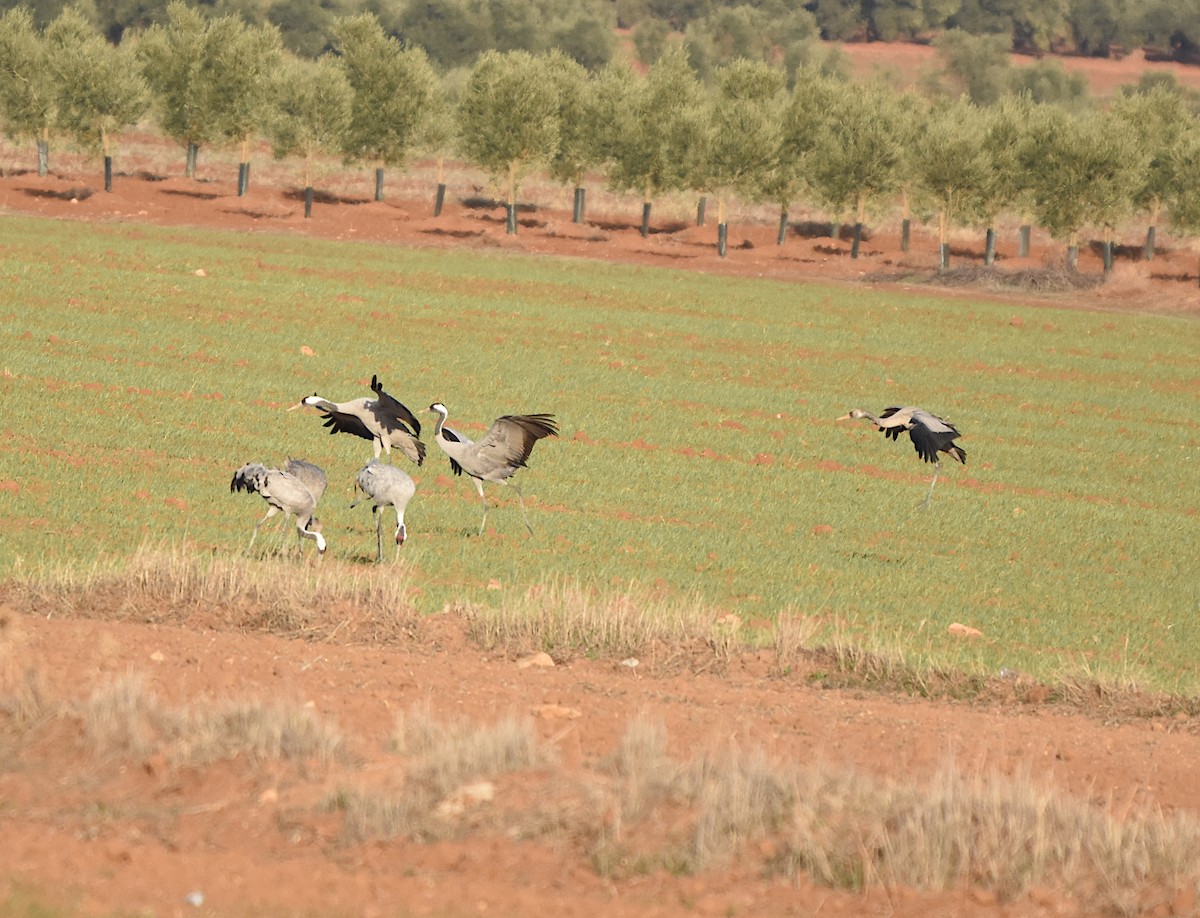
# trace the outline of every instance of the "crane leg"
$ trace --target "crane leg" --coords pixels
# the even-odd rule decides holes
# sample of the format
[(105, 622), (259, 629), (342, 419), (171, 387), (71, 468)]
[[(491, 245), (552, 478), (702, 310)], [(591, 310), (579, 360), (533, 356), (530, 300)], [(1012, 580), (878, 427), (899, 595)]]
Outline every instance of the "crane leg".
[[(250, 542), (246, 549), (247, 555), (251, 550), (260, 528), (271, 518), (278, 512), (277, 508), (272, 506), (261, 520), (255, 525)], [(284, 531), (286, 532), (286, 526)]]
[(509, 486), (516, 492), (520, 508), (522, 513), (525, 526), (530, 536), (535, 535), (529, 522), (526, 510), (523, 503), (523, 497), (521, 491), (515, 484), (508, 482)]
[(940, 469), (940, 462), (935, 465), (935, 469), (929, 490), (924, 500), (921, 505), (922, 510), (930, 507), (934, 487), (936, 483)]
[(483, 507), (483, 513), (478, 534), (482, 536), (484, 532), (487, 517), (490, 507), (483, 490), (482, 484), (479, 479), (473, 479), (477, 488)]
[[(402, 543), (400, 541), (396, 541), (394, 558), (394, 562), (398, 560)], [(397, 520), (397, 531), (399, 531), (401, 525), (400, 512), (398, 508), (396, 508)]]
[(278, 548), (276, 552), (277, 554), (282, 555), (286, 553), (287, 549), (287, 533), (288, 529), (287, 520), (288, 516), (285, 512), (285, 518), (283, 523), (280, 528), (280, 536)]
[(377, 509), (376, 515), (377, 527), (377, 552), (376, 563), (382, 563), (382, 521), (383, 513), (381, 509)]

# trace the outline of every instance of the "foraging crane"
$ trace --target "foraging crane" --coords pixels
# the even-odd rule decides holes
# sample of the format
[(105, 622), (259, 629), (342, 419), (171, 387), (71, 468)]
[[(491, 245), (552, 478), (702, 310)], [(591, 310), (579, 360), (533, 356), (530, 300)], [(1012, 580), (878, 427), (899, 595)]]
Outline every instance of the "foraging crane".
[[(383, 508), (390, 505), (395, 509), (397, 520), (395, 539), (397, 555), (407, 536), (404, 515), (406, 505), (415, 493), (415, 485), (412, 478), (402, 470), (394, 466), (385, 464), (373, 458), (359, 472), (356, 479), (356, 487), (373, 500), (372, 512), (376, 515), (377, 531), (377, 564), (382, 561), (382, 530)], [(350, 506), (354, 509), (365, 497), (354, 501)]]
[(382, 384), (374, 374), (370, 386), (376, 398), (361, 398), (342, 403), (334, 403), (315, 393), (287, 410), (293, 410), (306, 406), (316, 407), (322, 414), (325, 427), (330, 428), (330, 434), (347, 433), (373, 441), (375, 459), (385, 452), (390, 459), (392, 449), (397, 448), (419, 466), (423, 463), (426, 450), (425, 445), (419, 438), (421, 424), (408, 408), (384, 391)]
[(527, 461), (534, 446), (539, 439), (559, 434), (551, 414), (508, 415), (497, 418), (482, 439), (475, 442), (444, 425), (449, 413), (442, 403), (432, 403), (429, 410), (438, 416), (433, 439), (448, 456), (453, 473), (460, 476), (464, 471), (473, 479), (484, 508), (479, 534), (483, 534), (489, 507), (483, 488), (484, 480), (510, 486), (516, 491), (527, 531), (534, 534), (524, 507), (521, 491), (509, 480)]
[(907, 431), (917, 453), (925, 462), (934, 464), (935, 468), (930, 488), (921, 506), (928, 508), (941, 466), (939, 453), (943, 452), (951, 456), (961, 463), (966, 465), (966, 452), (953, 441), (961, 435), (949, 422), (920, 408), (912, 407), (889, 407), (878, 416), (860, 409), (854, 409), (837, 420), (867, 418), (888, 438), (896, 441), (903, 430)]
[[(283, 467), (283, 471), (295, 476), (306, 486), (313, 495), (314, 503), (319, 503), (327, 487), (327, 476), (323, 469), (316, 465), (307, 461), (289, 457)], [(287, 532), (286, 524), (281, 530), (280, 551), (282, 549)], [(263, 522), (273, 514), (269, 513)]]
[(268, 513), (256, 524), (247, 552), (252, 547), (260, 527), (278, 512), (283, 512), (286, 517), (295, 515), (295, 524), (299, 536), (316, 542), (319, 556), (323, 556), (327, 546), (326, 541), (320, 532), (309, 528), (315, 521), (313, 515), (318, 500), (299, 474), (273, 468), (268, 468), (258, 463), (247, 463), (234, 473), (230, 486), (231, 493), (236, 490), (259, 494), (269, 505)]

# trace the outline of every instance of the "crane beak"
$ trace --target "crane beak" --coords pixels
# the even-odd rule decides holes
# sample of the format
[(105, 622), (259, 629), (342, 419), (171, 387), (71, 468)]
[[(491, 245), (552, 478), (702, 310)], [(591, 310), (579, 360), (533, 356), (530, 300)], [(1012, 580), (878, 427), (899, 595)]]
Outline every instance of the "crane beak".
[(305, 407), (303, 401), (302, 401), (286, 409), (288, 412), (293, 411), (303, 407)]
[(835, 420), (841, 421), (844, 420), (851, 419), (851, 415), (850, 414), (846, 414), (842, 416), (841, 416)]

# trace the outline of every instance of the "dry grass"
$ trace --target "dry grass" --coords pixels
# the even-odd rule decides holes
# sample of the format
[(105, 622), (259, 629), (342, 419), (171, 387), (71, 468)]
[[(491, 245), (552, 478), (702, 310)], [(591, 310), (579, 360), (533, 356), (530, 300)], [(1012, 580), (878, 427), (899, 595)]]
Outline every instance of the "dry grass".
[(466, 619), (471, 639), (486, 649), (515, 657), (542, 650), (559, 662), (578, 656), (621, 659), (654, 654), (660, 664), (668, 664), (698, 648), (707, 649), (710, 660), (727, 660), (731, 653), (746, 646), (737, 617), (724, 614), (692, 596), (660, 596), (633, 581), (621, 591), (587, 586), (568, 580), (557, 580), (535, 585), (523, 594), (496, 607), (461, 603), (451, 609)]
[[(1200, 874), (1200, 823), (1188, 815), (1167, 816), (1155, 810), (1105, 806), (1066, 796), (1027, 777), (965, 772), (951, 763), (926, 786), (914, 786), (818, 764), (779, 763), (761, 749), (708, 751), (685, 763), (667, 756), (667, 735), (662, 725), (641, 716), (632, 722), (614, 753), (592, 774), (587, 792), (571, 789), (572, 803), (565, 802), (566, 782), (551, 774), (535, 794), (535, 812), (488, 799), (487, 829), (526, 838), (535, 824), (547, 835), (578, 842), (597, 871), (613, 878), (663, 869), (688, 874), (758, 860), (764, 870), (787, 876), (800, 875), (829, 886), (856, 889), (876, 886), (942, 890), (965, 886), (993, 891), (1002, 899), (1013, 899), (1035, 886), (1056, 886), (1074, 895), (1085, 908), (1121, 914), (1139, 912), (1148, 895), (1195, 886)], [(508, 723), (489, 728), (438, 725), (420, 711), (403, 719), (397, 751), (414, 757), (402, 795), (389, 796), (360, 791), (342, 793), (337, 800), (352, 838), (401, 835), (413, 838), (439, 838), (464, 827), (449, 818), (446, 800), (462, 799), (465, 782), (509, 771), (527, 771), (546, 763), (538, 754), (526, 755), (520, 732)]]
[[(1028, 777), (966, 771), (951, 762), (926, 785), (898, 782), (816, 762), (779, 762), (761, 748), (705, 750), (685, 762), (669, 756), (666, 727), (646, 716), (635, 717), (610, 757), (580, 774), (566, 772), (526, 719), (506, 717), (491, 725), (435, 719), (427, 708), (414, 708), (398, 719), (392, 745), (398, 767), (388, 770), (399, 789), (343, 788), (323, 807), (341, 812), (348, 840), (401, 836), (419, 842), (483, 833), (544, 840), (576, 849), (603, 875), (617, 877), (660, 869), (690, 874), (740, 865), (844, 888), (986, 889), (1009, 900), (1038, 885), (1059, 888), (1086, 910), (1134, 915), (1156, 896), (1194, 890), (1200, 877), (1200, 821), (1190, 815), (1074, 798)], [(162, 705), (137, 675), (128, 675), (73, 703), (49, 700), (33, 681), (0, 697), (0, 723), (19, 757), (46, 721), (77, 721), (91, 760), (163, 757), (195, 768), (234, 758), (256, 766), (273, 760), (339, 762), (353, 775), (360, 767), (346, 757), (342, 736), (299, 705), (232, 702), (173, 708)]]
[(186, 546), (155, 547), (143, 544), (131, 557), (98, 562), (85, 569), (71, 565), (17, 571), (7, 584), (12, 603), (36, 615), (86, 617), (101, 608), (109, 618), (185, 624), (193, 615), (218, 611), (236, 627), (293, 637), (329, 640), (344, 631), (385, 644), (408, 634), (418, 619), (407, 597), (410, 585), (405, 567), (398, 565), (381, 572), (378, 568), (333, 563), (306, 565), (279, 559), (258, 560), (202, 554)]
[(539, 747), (531, 723), (525, 718), (507, 717), (490, 726), (479, 726), (466, 721), (438, 722), (426, 708), (415, 708), (398, 718), (394, 740), (395, 750), (410, 761), (407, 773), (409, 783), (423, 786), (439, 796), (449, 793), (466, 782), (516, 771), (546, 763), (551, 753)]
[(393, 741), (395, 752), (405, 759), (404, 786), (399, 794), (343, 788), (327, 804), (344, 812), (347, 836), (355, 839), (402, 836), (426, 841), (458, 835), (470, 824), (459, 817), (470, 815), (475, 808), (490, 802), (495, 792), (492, 781), (500, 776), (553, 763), (552, 750), (539, 744), (530, 721), (509, 716), (494, 724), (482, 726), (462, 720), (439, 723), (425, 707), (417, 707), (398, 718)]
[(1188, 816), (1167, 817), (1155, 811), (1118, 814), (1039, 786), (1026, 778), (1008, 778), (994, 774), (966, 774), (949, 766), (927, 787), (902, 786), (817, 767), (798, 772), (778, 867), (788, 873), (802, 870), (817, 880), (834, 885), (904, 885), (931, 890), (965, 885), (989, 889), (1008, 899), (1037, 884), (1059, 884), (1085, 897), (1095, 907), (1127, 914), (1138, 910), (1141, 893), (1150, 888), (1174, 889), (1195, 884), (1200, 872), (1200, 824)]
[(141, 758), (161, 753), (173, 765), (200, 767), (220, 760), (242, 758), (251, 762), (282, 760), (326, 764), (348, 757), (340, 732), (319, 720), (309, 707), (294, 703), (246, 701), (206, 702), (197, 706), (178, 708), (163, 705), (138, 674), (129, 674), (98, 688), (82, 701), (70, 702), (49, 698), (36, 676), (31, 675), (28, 682), (0, 699), (0, 714), (6, 715), (7, 731), (18, 748), (32, 741), (40, 726), (51, 720), (77, 722), (88, 754), (101, 758)]
[[(801, 874), (824, 885), (856, 889), (875, 886), (944, 890), (963, 886), (990, 890), (1008, 900), (1036, 886), (1049, 885), (1068, 890), (1090, 909), (1126, 914), (1139, 912), (1147, 895), (1196, 886), (1200, 873), (1200, 822), (1188, 815), (1167, 816), (1157, 810), (1107, 807), (1070, 797), (1025, 777), (965, 772), (951, 764), (923, 788), (816, 764), (776, 763), (761, 749), (706, 753), (687, 764), (658, 764), (660, 735), (647, 745), (646, 725), (634, 725), (623, 746), (621, 776), (610, 792), (628, 794), (629, 749), (640, 749), (641, 772), (652, 766), (665, 778), (652, 795), (657, 804), (641, 807), (639, 820), (627, 819), (618, 834), (609, 823), (595, 830), (600, 841), (593, 858), (599, 869), (616, 874), (634, 865), (643, 867), (673, 865), (681, 872), (699, 872), (760, 854), (766, 858), (765, 869), (790, 876)], [(660, 837), (655, 827), (676, 823), (680, 800), (688, 801), (688, 831), (667, 839), (668, 849), (647, 853), (644, 839)]]

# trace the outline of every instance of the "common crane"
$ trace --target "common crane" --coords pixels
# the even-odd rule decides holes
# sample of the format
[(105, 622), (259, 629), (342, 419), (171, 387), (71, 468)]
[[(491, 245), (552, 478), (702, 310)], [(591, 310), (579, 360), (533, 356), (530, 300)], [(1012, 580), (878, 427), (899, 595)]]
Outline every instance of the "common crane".
[(531, 536), (533, 532), (524, 507), (521, 491), (510, 479), (526, 463), (537, 440), (559, 434), (551, 414), (507, 415), (497, 418), (480, 441), (474, 441), (444, 425), (449, 412), (442, 403), (434, 402), (429, 410), (437, 416), (433, 439), (449, 458), (454, 475), (467, 474), (473, 479), (484, 509), (478, 534), (483, 534), (489, 507), (483, 488), (484, 481), (510, 485), (517, 494), (525, 525)]
[[(404, 517), (405, 508), (415, 492), (415, 485), (412, 478), (402, 470), (373, 458), (358, 472), (355, 486), (373, 501), (372, 512), (376, 515), (377, 533), (377, 563), (382, 562), (382, 532), (383, 508), (390, 505), (394, 508), (397, 520), (395, 535), (397, 554), (407, 537), (407, 532)], [(351, 508), (356, 507), (366, 497), (353, 501)]]
[(260, 527), (269, 519), (281, 511), (287, 516), (295, 516), (295, 524), (299, 536), (316, 542), (319, 555), (323, 555), (327, 546), (323, 534), (310, 528), (314, 523), (314, 514), (317, 500), (310, 488), (298, 474), (274, 468), (268, 468), (259, 463), (248, 463), (234, 472), (229, 491), (245, 491), (249, 493), (258, 493), (269, 505), (268, 513), (256, 524), (247, 552), (252, 548)]
[(318, 408), (324, 420), (324, 426), (330, 429), (330, 434), (346, 433), (373, 441), (375, 459), (385, 452), (390, 459), (392, 449), (396, 448), (419, 466), (423, 463), (426, 451), (425, 445), (419, 438), (421, 425), (411, 411), (399, 401), (385, 392), (377, 376), (372, 376), (371, 385), (375, 398), (365, 397), (342, 403), (334, 403), (315, 393), (287, 410), (309, 406)]
[(860, 409), (854, 409), (837, 420), (866, 418), (888, 437), (895, 441), (903, 430), (907, 431), (917, 453), (925, 462), (934, 464), (935, 468), (930, 488), (921, 506), (929, 506), (941, 466), (939, 453), (946, 453), (961, 463), (966, 465), (966, 451), (952, 441), (961, 436), (957, 429), (947, 421), (923, 409), (915, 407), (888, 407), (878, 416)]

